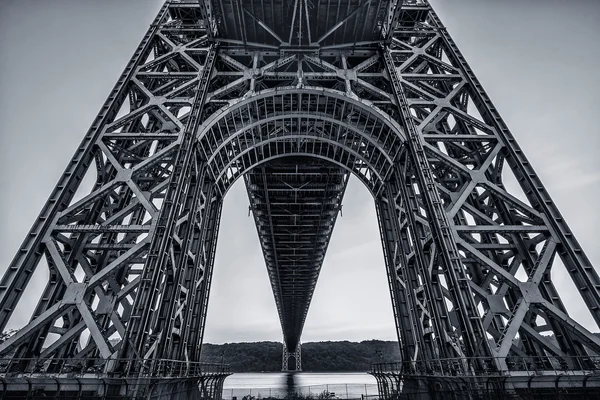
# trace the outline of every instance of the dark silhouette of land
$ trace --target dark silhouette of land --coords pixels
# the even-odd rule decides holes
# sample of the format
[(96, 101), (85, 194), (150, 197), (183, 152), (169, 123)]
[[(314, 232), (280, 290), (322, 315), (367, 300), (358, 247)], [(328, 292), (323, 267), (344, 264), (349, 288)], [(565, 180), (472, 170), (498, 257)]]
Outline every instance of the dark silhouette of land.
[[(359, 343), (346, 341), (309, 342), (302, 344), (302, 366), (304, 371), (319, 372), (364, 372), (370, 370), (372, 364), (378, 362), (392, 362), (400, 359), (398, 343), (393, 341), (368, 340)], [(228, 343), (220, 345), (204, 344), (202, 350), (201, 361), (205, 362), (218, 363), (224, 362), (230, 365), (233, 372), (281, 371), (282, 359), (282, 343), (276, 342), (253, 342), (251, 343)]]

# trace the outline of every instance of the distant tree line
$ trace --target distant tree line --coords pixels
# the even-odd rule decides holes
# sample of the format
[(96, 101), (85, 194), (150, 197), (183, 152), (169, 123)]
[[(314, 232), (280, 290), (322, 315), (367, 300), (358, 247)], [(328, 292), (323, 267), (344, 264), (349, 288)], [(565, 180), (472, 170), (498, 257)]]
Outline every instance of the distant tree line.
[[(398, 361), (400, 357), (398, 343), (391, 341), (369, 340), (358, 343), (346, 341), (310, 342), (302, 344), (302, 366), (304, 371), (321, 372), (362, 372), (370, 370), (372, 363)], [(252, 343), (228, 343), (220, 345), (204, 344), (202, 348), (201, 361), (215, 363), (223, 362), (230, 365), (233, 372), (247, 372), (280, 371), (282, 364), (282, 343), (276, 342), (254, 342)]]

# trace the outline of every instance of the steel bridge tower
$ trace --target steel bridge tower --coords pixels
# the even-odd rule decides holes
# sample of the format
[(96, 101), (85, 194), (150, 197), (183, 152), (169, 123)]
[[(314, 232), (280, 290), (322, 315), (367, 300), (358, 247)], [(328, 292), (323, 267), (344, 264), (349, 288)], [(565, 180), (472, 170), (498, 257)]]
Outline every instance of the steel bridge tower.
[[(299, 342), (296, 348), (290, 351), (284, 343), (282, 362), (282, 371), (292, 371), (297, 372), (302, 371), (301, 352), (301, 346)], [(291, 367), (289, 366), (292, 362)]]
[[(18, 397), (36, 392), (62, 396), (182, 398), (197, 396), (219, 398), (227, 368), (199, 363), (222, 203), (229, 188), (240, 176), (244, 178), (281, 321), (285, 350), (293, 349), (299, 363), (302, 328), (350, 173), (368, 188), (375, 202), (402, 360), (397, 364), (373, 366), (383, 397), (409, 392), (426, 399), (430, 393), (451, 389), (456, 396), (491, 393), (520, 393), (532, 387), (545, 396), (557, 388), (568, 390), (598, 388), (600, 339), (569, 316), (552, 280), (552, 267), (563, 264), (596, 324), (600, 324), (600, 278), (508, 128), (430, 5), (424, 0), (294, 0), (166, 0), (76, 151), (0, 283), (0, 326), (4, 331), (18, 304), (36, 295), (28, 286), (35, 269), (43, 268), (49, 276), (29, 323), (0, 345), (2, 391)], [(95, 182), (82, 198), (73, 197), (87, 176)], [(508, 190), (507, 181), (518, 182), (518, 190)]]

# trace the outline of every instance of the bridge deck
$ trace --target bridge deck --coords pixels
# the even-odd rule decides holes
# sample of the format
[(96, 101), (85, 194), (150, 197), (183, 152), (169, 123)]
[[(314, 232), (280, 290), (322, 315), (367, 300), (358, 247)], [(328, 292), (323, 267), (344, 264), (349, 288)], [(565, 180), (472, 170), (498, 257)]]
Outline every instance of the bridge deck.
[(269, 164), (247, 173), (246, 184), (257, 228), (288, 349), (295, 349), (299, 340), (319, 273), (347, 184), (348, 175), (343, 169), (324, 163), (298, 158)]

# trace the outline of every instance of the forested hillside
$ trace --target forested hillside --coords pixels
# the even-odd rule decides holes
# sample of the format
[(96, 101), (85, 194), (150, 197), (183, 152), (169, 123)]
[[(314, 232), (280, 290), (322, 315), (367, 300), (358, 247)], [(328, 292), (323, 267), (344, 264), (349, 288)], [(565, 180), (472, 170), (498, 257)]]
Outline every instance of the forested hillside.
[[(358, 343), (345, 341), (337, 342), (310, 342), (302, 344), (302, 365), (304, 371), (323, 372), (346, 371), (368, 371), (373, 363), (385, 361), (399, 361), (399, 350), (397, 342), (387, 341), (371, 340)], [(221, 345), (204, 344), (201, 358), (203, 362), (224, 363), (230, 364), (233, 372), (281, 371), (282, 358), (282, 344), (277, 342), (255, 342), (253, 343), (229, 343)]]

